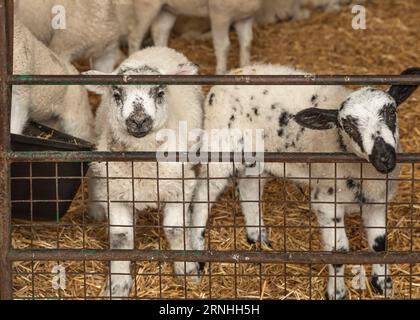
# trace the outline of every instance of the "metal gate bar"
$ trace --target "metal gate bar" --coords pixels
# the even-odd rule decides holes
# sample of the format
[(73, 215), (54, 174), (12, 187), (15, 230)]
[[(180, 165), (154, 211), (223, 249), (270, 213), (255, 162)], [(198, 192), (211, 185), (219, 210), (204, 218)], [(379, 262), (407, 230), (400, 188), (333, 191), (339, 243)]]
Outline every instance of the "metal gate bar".
[(381, 253), (353, 252), (344, 253), (334, 252), (263, 252), (237, 251), (207, 251), (147, 250), (67, 250), (58, 250), (46, 249), (44, 250), (11, 250), (8, 256), (9, 261), (49, 261), (53, 260), (60, 261), (116, 261), (120, 260), (129, 261), (146, 261), (175, 262), (179, 261), (233, 263), (259, 263), (292, 264), (404, 264), (402, 263), (410, 264), (420, 262), (420, 252), (385, 252)]

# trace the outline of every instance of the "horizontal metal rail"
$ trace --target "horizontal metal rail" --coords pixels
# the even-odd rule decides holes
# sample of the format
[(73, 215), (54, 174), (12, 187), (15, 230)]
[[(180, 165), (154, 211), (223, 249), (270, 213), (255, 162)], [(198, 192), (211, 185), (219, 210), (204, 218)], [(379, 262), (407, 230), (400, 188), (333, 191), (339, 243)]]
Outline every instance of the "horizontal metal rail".
[[(9, 161), (14, 162), (48, 162), (52, 161), (63, 162), (77, 162), (75, 161), (88, 162), (92, 161), (99, 162), (107, 161), (122, 162), (157, 162), (157, 152), (92, 152), (88, 151), (64, 152), (9, 152)], [(266, 153), (262, 154), (240, 153), (227, 153), (227, 155), (222, 153), (202, 153), (201, 156), (209, 160), (209, 162), (220, 162), (224, 161), (233, 162), (237, 159), (262, 159), (267, 163), (283, 162), (288, 163), (367, 163), (367, 161), (358, 157), (353, 154), (341, 153)], [(196, 153), (173, 152), (168, 154), (172, 159), (165, 162), (176, 162), (182, 161), (187, 162), (198, 157)], [(420, 162), (420, 153), (405, 153), (397, 155), (397, 163), (413, 163)]]
[(152, 84), (185, 85), (420, 85), (420, 75), (315, 75), (192, 75), (194, 76), (174, 75), (96, 75), (92, 76), (82, 75), (16, 75), (8, 77), (8, 82), (13, 85), (115, 85), (122, 84), (129, 85)]
[(127, 261), (139, 261), (182, 262), (186, 261), (197, 262), (240, 263), (252, 263), (317, 264), (411, 264), (420, 262), (420, 252), (392, 252), (384, 253), (356, 252), (341, 253), (311, 252), (275, 252), (223, 251), (185, 251), (145, 250), (61, 250), (42, 249), (44, 250), (11, 250), (8, 255), (8, 259), (13, 262), (20, 261), (118, 261), (122, 260)]

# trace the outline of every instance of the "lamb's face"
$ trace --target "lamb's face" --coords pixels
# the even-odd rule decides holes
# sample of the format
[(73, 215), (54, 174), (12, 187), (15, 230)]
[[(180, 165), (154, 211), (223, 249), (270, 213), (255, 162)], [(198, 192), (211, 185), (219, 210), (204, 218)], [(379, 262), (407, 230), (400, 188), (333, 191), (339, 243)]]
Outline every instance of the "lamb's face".
[(399, 144), (399, 135), (397, 115), (397, 104), (394, 98), (384, 91), (370, 88), (366, 88), (355, 92), (343, 103), (338, 113), (338, 121), (339, 131), (343, 139), (349, 150), (370, 161), (375, 168), (381, 173), (385, 174), (393, 171), (396, 166), (396, 155)]
[[(315, 130), (325, 130), (336, 129), (347, 151), (353, 152), (359, 156), (368, 160), (381, 173), (386, 174), (392, 172), (396, 166), (396, 155), (399, 145), (399, 135), (397, 115), (397, 107), (406, 101), (417, 89), (418, 85), (393, 85), (387, 92), (370, 88), (365, 88), (355, 92), (350, 95), (347, 100), (343, 102), (339, 110), (330, 109), (308, 108), (297, 113), (294, 118), (297, 123), (304, 127)], [(416, 75), (420, 74), (420, 68), (410, 68), (402, 72), (402, 75)]]
[(167, 97), (167, 86), (147, 85), (139, 86), (114, 86), (111, 88), (112, 104), (116, 111), (116, 116), (119, 124), (128, 134), (137, 138), (141, 138), (156, 130), (159, 130), (164, 124), (166, 120), (167, 108), (166, 95)]

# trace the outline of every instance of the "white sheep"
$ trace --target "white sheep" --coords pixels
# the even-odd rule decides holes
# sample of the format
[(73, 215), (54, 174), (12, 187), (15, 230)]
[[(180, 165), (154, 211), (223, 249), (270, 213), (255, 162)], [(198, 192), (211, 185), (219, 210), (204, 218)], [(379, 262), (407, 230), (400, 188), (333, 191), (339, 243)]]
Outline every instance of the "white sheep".
[[(133, 210), (143, 210), (148, 207), (163, 209), (163, 228), (171, 250), (182, 250), (189, 249), (188, 232), (182, 228), (189, 225), (188, 208), (195, 185), (194, 180), (187, 180), (183, 183), (181, 178), (191, 179), (195, 177), (192, 164), (172, 163), (160, 163), (157, 169), (156, 162), (141, 162), (133, 164), (129, 163), (93, 163), (90, 168), (89, 178), (90, 214), (97, 219), (102, 219), (109, 215), (110, 229), (110, 246), (114, 249), (134, 249)], [(201, 128), (203, 97), (200, 86), (133, 85), (129, 86), (88, 86), (89, 89), (102, 95), (102, 102), (99, 108), (96, 123), (96, 129), (98, 134), (97, 149), (101, 151), (187, 151), (187, 147), (180, 146), (163, 150), (165, 145), (162, 141), (166, 133), (176, 138), (179, 132), (180, 122), (184, 122), (190, 128)], [(194, 74), (198, 72), (197, 67), (189, 62), (183, 55), (171, 49), (162, 47), (153, 47), (132, 54), (113, 74), (134, 75), (153, 75)], [(130, 275), (130, 263), (126, 261), (111, 262), (111, 276), (102, 295), (115, 298), (128, 296), (132, 285), (132, 279)], [(182, 274), (195, 266), (194, 264), (175, 263), (175, 273)], [(95, 71), (91, 71), (86, 74), (102, 74)], [(114, 177), (107, 182), (103, 179), (107, 177)], [(165, 180), (165, 178), (175, 178), (180, 180)], [(157, 176), (162, 179), (158, 183)]]
[(123, 18), (116, 15), (124, 12), (116, 10), (114, 1), (124, 1), (122, 0), (40, 0), (17, 0), (15, 6), (17, 15), (28, 29), (41, 41), (56, 53), (72, 63), (77, 59), (92, 58), (94, 68), (106, 72), (113, 72), (116, 62), (116, 55), (120, 34), (124, 29), (119, 22)]
[(220, 74), (226, 72), (227, 66), (227, 59), (230, 46), (229, 29), (233, 24), (239, 36), (240, 48), (240, 65), (243, 66), (250, 64), (250, 51), (253, 38), (253, 17), (257, 13), (261, 6), (262, 0), (235, 1), (229, 0), (134, 0), (136, 10), (137, 22), (137, 30), (130, 33), (130, 53), (139, 49), (150, 27), (155, 45), (160, 46), (167, 46), (171, 31), (176, 21), (177, 15), (182, 14), (187, 16), (210, 17), (212, 28), (213, 39), (217, 61), (216, 72)]
[[(310, 171), (308, 164), (289, 163), (285, 164), (263, 163), (262, 177), (272, 176), (298, 178), (295, 183), (311, 186), (312, 209), (316, 212), (321, 231), (325, 251), (349, 251), (349, 245), (344, 226), (344, 213), (358, 211), (361, 207), (370, 251), (386, 251), (386, 202), (392, 200), (396, 191), (397, 183), (393, 180), (386, 181), (374, 179), (397, 178), (400, 170), (396, 163), (396, 154), (400, 149), (396, 108), (414, 92), (417, 86), (394, 86), (387, 92), (371, 88), (365, 88), (354, 92), (342, 86), (311, 86), (216, 86), (210, 91), (205, 107), (205, 133), (220, 129), (228, 130), (225, 141), (231, 143), (223, 146), (223, 151), (238, 152), (244, 151), (244, 130), (264, 129), (265, 152), (351, 152), (370, 162), (366, 164), (336, 164), (336, 182), (334, 164), (313, 164)], [(258, 201), (262, 198), (258, 191), (264, 189), (265, 179), (259, 179), (246, 174), (246, 169), (257, 164), (248, 162), (239, 162), (234, 173), (232, 164), (209, 163), (210, 177), (218, 177), (218, 180), (199, 180), (194, 196), (192, 213), (193, 229), (191, 238), (193, 250), (204, 250), (204, 232), (209, 214), (207, 202), (213, 203), (228, 184), (229, 177), (236, 175), (238, 190), (247, 227), (248, 241), (269, 243)], [(328, 298), (341, 300), (346, 294), (343, 265), (329, 266)], [(233, 75), (297, 75), (305, 73), (288, 67), (271, 65), (257, 65), (232, 72)], [(376, 264), (372, 270), (372, 285), (381, 292), (389, 294), (393, 284), (388, 267)], [(217, 141), (210, 141), (211, 149), (203, 144), (202, 151), (221, 151), (213, 148)], [(420, 73), (418, 68), (407, 70), (404, 74)], [(200, 177), (208, 177), (204, 169)], [(244, 152), (251, 152), (256, 150), (248, 148)]]
[[(11, 132), (15, 134), (21, 134), (26, 124), (29, 119), (52, 126), (69, 134), (89, 141), (92, 139), (94, 119), (91, 107), (89, 103), (87, 90), (82, 86), (14, 86), (12, 94), (12, 105)], [(25, 75), (78, 75), (78, 71), (68, 62), (54, 53), (34, 37), (30, 31), (15, 17), (14, 46), (14, 74)]]

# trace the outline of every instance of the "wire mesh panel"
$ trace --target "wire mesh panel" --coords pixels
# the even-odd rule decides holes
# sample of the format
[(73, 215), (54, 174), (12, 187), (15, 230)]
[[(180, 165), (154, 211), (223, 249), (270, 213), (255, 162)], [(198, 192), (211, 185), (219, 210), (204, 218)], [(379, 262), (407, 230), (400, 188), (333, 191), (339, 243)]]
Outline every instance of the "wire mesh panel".
[[(161, 175), (163, 163), (130, 161), (125, 164), (132, 173), (126, 176), (111, 176), (109, 168), (118, 163), (103, 162), (108, 175), (102, 178), (85, 175), (84, 163), (80, 165), (80, 175), (70, 177), (56, 174), (57, 188), (68, 179), (76, 179), (83, 182), (75, 199), (60, 199), (58, 195), (46, 200), (55, 201), (58, 209), (61, 201), (72, 201), (71, 207), (66, 216), (53, 222), (13, 220), (13, 297), (19, 299), (100, 299), (111, 273), (115, 276), (110, 263), (103, 258), (95, 259), (94, 254), (111, 248), (110, 229), (117, 227), (133, 230), (135, 252), (131, 254), (120, 251), (116, 259), (132, 260), (130, 272), (134, 280), (130, 298), (142, 299), (323, 299), (329, 277), (327, 263), (339, 264), (349, 262), (343, 274), (336, 277), (344, 277), (351, 299), (383, 298), (370, 283), (372, 267), (370, 262), (379, 263), (385, 256), (393, 262), (387, 275), (393, 277), (393, 290), (385, 293), (387, 299), (416, 299), (420, 297), (419, 285), (420, 270), (417, 261), (420, 243), (420, 227), (417, 222), (420, 216), (420, 160), (402, 163), (401, 175), (394, 179), (398, 186), (395, 198), (386, 203), (363, 203), (355, 201), (355, 210), (346, 216), (344, 228), (338, 219), (330, 228), (336, 233), (345, 228), (350, 242), (350, 253), (331, 253), (324, 250), (320, 236), (322, 231), (312, 210), (315, 200), (311, 200), (310, 187), (314, 188), (321, 179), (328, 180), (333, 186), (340, 183), (340, 177), (292, 177), (287, 174), (289, 163), (280, 162), (271, 164), (283, 168), (286, 178), (263, 176), (241, 178), (236, 176), (230, 177), (225, 190), (219, 199), (204, 203), (212, 210), (205, 232), (205, 252), (190, 252), (186, 247), (172, 254), (164, 230), (173, 226), (165, 224), (162, 213), (166, 205), (185, 204), (185, 199), (165, 200), (161, 194), (164, 184), (178, 182), (183, 186), (187, 183), (203, 181), (210, 189), (214, 182), (226, 178), (208, 175), (209, 164), (202, 166), (203, 178), (186, 178), (181, 169), (178, 177), (166, 177)], [(140, 208), (132, 211), (132, 225), (114, 224), (104, 215), (101, 220), (96, 211), (89, 215), (89, 205), (87, 188), (89, 179), (103, 179), (108, 193), (113, 182), (124, 183), (130, 191), (123, 200), (115, 199), (115, 191), (107, 194), (106, 199), (98, 199), (107, 209), (117, 202)], [(387, 209), (387, 254), (372, 260), (361, 215), (368, 205), (385, 205)], [(206, 264), (200, 273), (182, 274), (174, 272), (173, 261), (188, 261), (192, 257)], [(248, 225), (242, 213), (243, 205), (254, 205), (258, 207), (258, 214), (264, 224)], [(267, 241), (249, 243), (247, 228), (266, 229)], [(240, 196), (240, 183), (255, 184), (260, 191), (256, 199)], [(144, 187), (143, 183), (152, 185), (157, 192), (154, 198), (143, 197), (135, 189)], [(146, 164), (154, 168), (142, 176), (136, 175), (135, 167)], [(185, 238), (193, 227), (184, 221), (181, 227)], [(339, 189), (331, 205), (340, 206)], [(307, 164), (308, 172), (319, 164), (311, 162)], [(27, 177), (32, 187), (38, 177)], [(50, 257), (48, 249), (62, 250)], [(332, 163), (333, 168), (352, 164)], [(82, 255), (75, 259), (76, 250)], [(30, 200), (32, 208), (37, 200)], [(353, 183), (364, 184), (361, 179)], [(193, 199), (190, 205), (198, 204)], [(18, 260), (24, 255), (25, 261)], [(38, 163), (30, 163), (31, 168)], [(334, 161), (333, 155), (328, 161)]]

